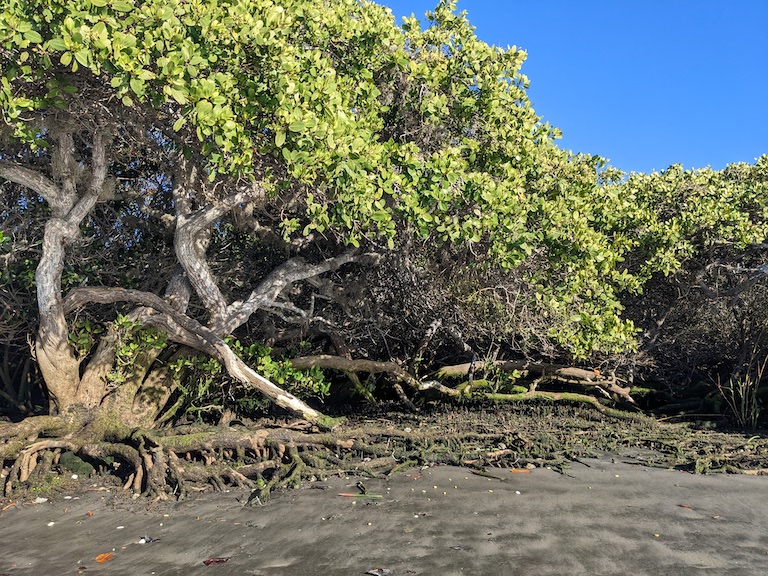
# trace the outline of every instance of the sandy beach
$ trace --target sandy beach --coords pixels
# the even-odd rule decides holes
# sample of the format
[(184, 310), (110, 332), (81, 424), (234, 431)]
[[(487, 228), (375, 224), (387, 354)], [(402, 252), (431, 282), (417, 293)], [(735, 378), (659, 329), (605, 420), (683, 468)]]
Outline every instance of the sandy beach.
[(181, 502), (152, 503), (94, 486), (88, 491), (60, 495), (40, 503), (26, 502), (4, 508), (1, 514), (0, 574), (16, 576), (85, 574), (124, 575), (303, 575), (310, 576), (379, 574), (384, 575), (576, 575), (615, 574), (652, 575), (763, 575), (768, 568), (768, 478), (742, 475), (693, 475), (685, 472), (644, 467), (626, 457), (607, 456), (575, 463), (565, 474), (542, 468), (525, 472), (494, 468), (493, 478), (474, 474), (468, 469), (440, 465), (384, 480), (364, 480), (367, 496), (339, 496), (360, 493), (355, 477), (335, 477), (274, 496), (265, 506), (243, 506), (248, 492), (204, 493)]

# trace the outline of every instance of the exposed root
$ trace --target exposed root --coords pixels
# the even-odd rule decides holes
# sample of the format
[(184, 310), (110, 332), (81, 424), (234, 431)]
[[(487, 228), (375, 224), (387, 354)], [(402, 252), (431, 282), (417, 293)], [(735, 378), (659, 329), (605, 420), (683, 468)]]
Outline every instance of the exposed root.
[(222, 474), (223, 477), (229, 481), (229, 485), (233, 485), (239, 488), (247, 488), (252, 489), (254, 486), (254, 482), (252, 481), (243, 474), (239, 472), (233, 468), (227, 468)]
[[(281, 428), (213, 428), (193, 430), (188, 434), (150, 434), (136, 430), (126, 438), (100, 442), (80, 443), (76, 439), (39, 441), (25, 449), (16, 460), (6, 485), (6, 493), (29, 478), (43, 454), (58, 450), (67, 450), (92, 463), (101, 470), (120, 477), (124, 488), (153, 499), (184, 498), (192, 491), (208, 489), (223, 490), (230, 486), (252, 489), (251, 503), (266, 503), (270, 493), (333, 474), (381, 477), (415, 465), (429, 465), (440, 463), (483, 465), (513, 463), (536, 455), (531, 448), (536, 442), (511, 430), (482, 431), (465, 429), (448, 432), (442, 427), (421, 427), (421, 420), (413, 417), (408, 427), (382, 422), (367, 422), (329, 432), (322, 432)], [(50, 468), (53, 458), (42, 456), (45, 467)]]
[(285, 460), (277, 469), (270, 479), (260, 487), (253, 491), (249, 497), (247, 503), (249, 505), (266, 503), (269, 497), (272, 492), (283, 488), (292, 487), (298, 487), (302, 479), (302, 472), (305, 466), (304, 462), (300, 456), (295, 446), (288, 446)]
[(362, 477), (385, 477), (416, 466), (456, 464), (475, 468), (541, 466), (565, 469), (570, 461), (606, 451), (641, 450), (647, 464), (684, 467), (693, 471), (734, 471), (745, 468), (768, 469), (768, 439), (708, 433), (707, 445), (699, 430), (688, 434), (682, 426), (660, 423), (639, 414), (619, 413), (585, 399), (568, 405), (550, 400), (573, 400), (545, 392), (525, 393), (525, 402), (487, 404), (484, 408), (469, 410), (454, 406), (450, 411), (434, 414), (424, 410), (420, 415), (387, 413), (385, 418), (360, 419), (330, 432), (275, 427), (271, 420), (260, 427), (213, 427), (150, 433), (139, 431), (107, 441), (83, 443), (76, 434), (66, 439), (36, 439), (11, 459), (6, 458), (5, 495), (39, 481), (53, 473), (62, 473), (64, 457), (82, 459), (102, 472), (119, 477), (125, 489), (155, 499), (181, 499), (200, 490), (223, 490), (233, 486), (251, 490), (250, 504), (265, 504), (271, 493), (332, 475), (354, 475)]
[[(72, 449), (73, 444), (65, 440), (46, 440), (34, 443), (23, 450), (13, 464), (5, 482), (4, 491), (4, 495), (9, 496), (13, 490), (15, 484), (27, 482), (38, 464), (39, 457), (50, 449), (59, 449), (61, 448)], [(44, 462), (47, 462), (49, 467), (52, 463), (53, 459), (44, 458)]]
[(104, 442), (96, 444), (87, 444), (82, 446), (77, 451), (78, 455), (87, 457), (98, 462), (106, 462), (108, 458), (116, 458), (113, 467), (117, 471), (121, 465), (120, 461), (129, 464), (132, 468), (132, 480), (129, 487), (133, 492), (137, 493), (141, 492), (144, 480), (145, 472), (144, 464), (138, 450), (128, 444), (109, 442)]

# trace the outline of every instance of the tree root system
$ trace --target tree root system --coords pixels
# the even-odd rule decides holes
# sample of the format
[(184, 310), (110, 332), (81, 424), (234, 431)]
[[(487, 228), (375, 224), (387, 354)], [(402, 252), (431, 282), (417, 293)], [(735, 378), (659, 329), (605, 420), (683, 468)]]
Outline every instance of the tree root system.
[(616, 417), (587, 404), (555, 403), (539, 397), (525, 402), (444, 407), (416, 415), (377, 408), (375, 413), (352, 419), (332, 431), (273, 420), (239, 423), (224, 427), (188, 426), (162, 431), (127, 430), (123, 435), (112, 430), (99, 436), (94, 432), (93, 419), (59, 421), (46, 417), (0, 427), (0, 455), (3, 465), (2, 490), (6, 497), (43, 486), (55, 487), (57, 478), (101, 474), (112, 478), (128, 491), (154, 499), (181, 498), (200, 490), (223, 490), (233, 486), (251, 491), (249, 504), (264, 504), (272, 492), (337, 474), (379, 478), (421, 465), (452, 464), (483, 470), (494, 467), (550, 467), (564, 471), (572, 461), (608, 453), (629, 457), (639, 464), (685, 469), (694, 472), (761, 472), (768, 468), (768, 437), (699, 430), (689, 424), (668, 424), (637, 414)]

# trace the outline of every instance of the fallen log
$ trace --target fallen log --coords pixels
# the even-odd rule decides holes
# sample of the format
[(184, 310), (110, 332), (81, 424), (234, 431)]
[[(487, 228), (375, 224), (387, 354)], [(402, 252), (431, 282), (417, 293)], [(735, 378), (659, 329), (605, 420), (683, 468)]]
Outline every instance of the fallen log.
[[(577, 385), (585, 387), (596, 387), (616, 396), (632, 404), (636, 404), (630, 393), (632, 388), (621, 386), (615, 374), (607, 376), (595, 369), (587, 369), (563, 365), (522, 361), (509, 361), (500, 360), (491, 362), (478, 361), (473, 364), (475, 372), (488, 368), (492, 368), (506, 372), (519, 372), (525, 377), (534, 377), (530, 387), (531, 392), (535, 391), (539, 384), (545, 382), (556, 382)], [(466, 376), (473, 367), (472, 362), (441, 367), (437, 372), (438, 378)]]

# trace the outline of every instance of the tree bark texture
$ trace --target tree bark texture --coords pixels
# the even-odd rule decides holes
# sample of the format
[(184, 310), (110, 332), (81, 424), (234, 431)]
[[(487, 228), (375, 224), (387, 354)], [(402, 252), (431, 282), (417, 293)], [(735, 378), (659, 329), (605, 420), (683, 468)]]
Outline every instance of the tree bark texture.
[(101, 399), (78, 394), (80, 382), (79, 369), (80, 363), (68, 341), (68, 328), (63, 309), (61, 283), (67, 246), (79, 237), (79, 226), (98, 202), (107, 178), (106, 132), (101, 129), (94, 130), (92, 135), (89, 177), (83, 178), (75, 156), (74, 136), (71, 129), (61, 127), (54, 135), (55, 143), (52, 158), (52, 179), (31, 169), (4, 162), (0, 166), (0, 176), (33, 190), (45, 199), (51, 207), (52, 215), (45, 226), (41, 257), (35, 275), (39, 315), (39, 326), (35, 349), (38, 363), (49, 392), (52, 413), (60, 412), (76, 402), (91, 407)]

